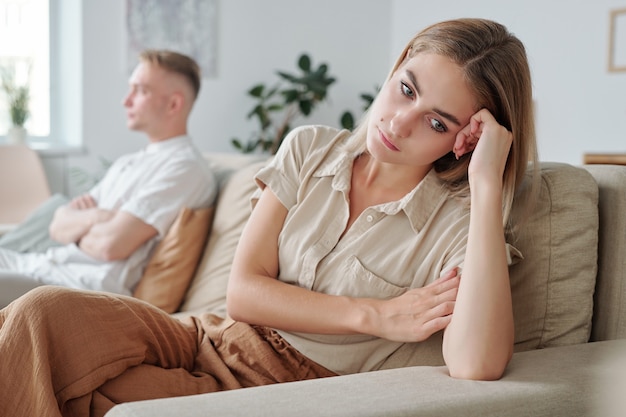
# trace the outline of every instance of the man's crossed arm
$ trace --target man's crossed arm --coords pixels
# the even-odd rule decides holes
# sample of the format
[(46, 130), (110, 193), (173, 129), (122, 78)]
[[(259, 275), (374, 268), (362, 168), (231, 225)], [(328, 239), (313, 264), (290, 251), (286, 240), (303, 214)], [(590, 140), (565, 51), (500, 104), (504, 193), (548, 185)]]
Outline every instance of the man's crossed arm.
[(76, 243), (87, 254), (97, 259), (105, 261), (113, 261), (127, 258), (143, 244), (156, 235), (158, 232), (155, 228), (129, 213), (121, 211), (104, 210), (97, 207), (97, 203), (88, 193), (75, 198), (68, 204), (57, 209), (49, 229), (51, 238), (63, 244)]

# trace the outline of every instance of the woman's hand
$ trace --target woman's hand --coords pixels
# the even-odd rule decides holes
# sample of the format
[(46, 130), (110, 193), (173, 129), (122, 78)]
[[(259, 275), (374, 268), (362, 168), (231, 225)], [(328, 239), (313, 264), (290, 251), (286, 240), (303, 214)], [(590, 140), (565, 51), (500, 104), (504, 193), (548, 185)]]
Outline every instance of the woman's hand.
[(482, 109), (472, 116), (468, 125), (457, 134), (455, 144), (453, 150), (457, 158), (469, 152), (473, 151), (468, 171), (470, 182), (477, 177), (495, 177), (501, 182), (513, 138), (511, 132), (497, 122), (491, 113), (486, 109)]
[(423, 287), (412, 289), (400, 296), (389, 300), (377, 300), (380, 304), (375, 319), (371, 321), (372, 329), (368, 333), (390, 340), (405, 342), (417, 342), (425, 340), (436, 332), (445, 328), (451, 320), (460, 280), (457, 267), (442, 274), (440, 278)]

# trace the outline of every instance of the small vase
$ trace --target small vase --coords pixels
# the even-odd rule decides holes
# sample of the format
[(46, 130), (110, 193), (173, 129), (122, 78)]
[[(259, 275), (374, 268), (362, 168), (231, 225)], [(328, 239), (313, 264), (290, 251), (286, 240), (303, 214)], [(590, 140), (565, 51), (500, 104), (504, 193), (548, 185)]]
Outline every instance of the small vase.
[(26, 134), (27, 132), (25, 128), (20, 126), (14, 126), (9, 129), (7, 136), (7, 140), (9, 144), (24, 144), (26, 141)]

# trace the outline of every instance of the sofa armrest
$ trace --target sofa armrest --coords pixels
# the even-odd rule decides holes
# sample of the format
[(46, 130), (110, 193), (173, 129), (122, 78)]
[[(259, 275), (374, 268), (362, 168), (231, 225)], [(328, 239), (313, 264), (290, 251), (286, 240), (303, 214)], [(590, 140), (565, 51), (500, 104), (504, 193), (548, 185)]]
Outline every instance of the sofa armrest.
[(30, 277), (9, 271), (0, 270), (0, 281), (2, 285), (2, 289), (0, 292), (0, 309), (2, 309), (16, 299), (25, 294), (29, 291), (43, 284), (38, 283)]
[(396, 369), (322, 379), (184, 397), (128, 403), (114, 407), (106, 417), (172, 416), (186, 417), (215, 416), (297, 416), (301, 417), (340, 416), (484, 416), (524, 416), (547, 415), (554, 417), (593, 415), (602, 398), (601, 382), (604, 375), (611, 372), (612, 364), (605, 359), (626, 350), (626, 340), (592, 343), (524, 352), (515, 354), (504, 377), (496, 382), (456, 380), (449, 377), (445, 367), (417, 367)]
[(587, 165), (583, 167), (591, 173), (598, 185), (599, 193), (598, 209), (599, 217), (598, 272), (594, 297), (594, 310), (591, 340), (596, 341), (626, 338), (626, 255), (626, 218), (624, 214), (626, 210), (626, 166), (610, 165)]

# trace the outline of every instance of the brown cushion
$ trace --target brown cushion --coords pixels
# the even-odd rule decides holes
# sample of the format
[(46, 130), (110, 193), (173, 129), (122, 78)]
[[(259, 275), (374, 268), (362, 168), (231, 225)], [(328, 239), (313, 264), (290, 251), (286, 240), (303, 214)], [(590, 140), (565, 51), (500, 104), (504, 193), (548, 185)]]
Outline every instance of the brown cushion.
[(234, 172), (225, 182), (219, 194), (212, 229), (202, 259), (180, 311), (192, 313), (210, 312), (222, 316), (226, 315), (226, 288), (234, 255), (239, 238), (251, 212), (251, 205), (250, 198), (257, 187), (253, 179), (255, 174), (267, 162), (263, 161), (254, 162)]
[[(510, 267), (510, 274), (515, 324), (515, 351), (588, 342), (593, 311), (593, 298), (597, 268), (598, 222), (598, 188), (592, 176), (584, 169), (566, 164), (542, 162), (541, 167), (541, 184), (538, 203), (528, 220), (518, 232), (507, 240), (522, 252), (524, 259)], [(523, 194), (518, 201), (525, 201)]]
[(145, 270), (142, 278), (134, 291), (134, 297), (144, 300), (170, 313), (176, 312), (181, 303), (194, 274), (204, 247), (213, 215), (214, 207), (199, 209), (183, 208), (163, 239), (156, 248)]

